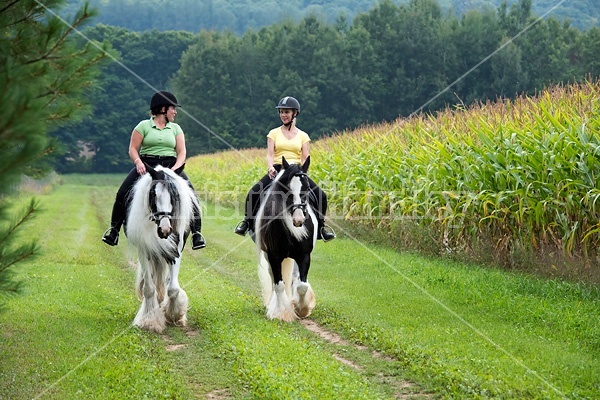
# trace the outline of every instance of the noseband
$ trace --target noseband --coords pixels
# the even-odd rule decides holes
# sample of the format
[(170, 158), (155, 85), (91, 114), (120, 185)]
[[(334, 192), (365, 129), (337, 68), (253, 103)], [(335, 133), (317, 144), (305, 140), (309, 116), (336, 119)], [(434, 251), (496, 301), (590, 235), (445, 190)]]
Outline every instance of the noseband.
[(155, 222), (155, 224), (159, 225), (161, 219), (165, 217), (169, 218), (170, 219), (173, 215), (173, 213), (171, 212), (154, 212), (150, 215), (149, 219), (154, 222)]
[(306, 202), (304, 202), (297, 204), (293, 204), (291, 208), (291, 212), (293, 213), (295, 211), (299, 209), (300, 209), (305, 215), (307, 206)]

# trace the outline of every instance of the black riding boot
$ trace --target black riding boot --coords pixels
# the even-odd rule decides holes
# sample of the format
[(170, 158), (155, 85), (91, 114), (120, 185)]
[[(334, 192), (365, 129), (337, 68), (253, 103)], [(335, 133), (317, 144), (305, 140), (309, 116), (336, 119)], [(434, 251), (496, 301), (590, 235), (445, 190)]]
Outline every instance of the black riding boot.
[(105, 232), (102, 238), (102, 241), (111, 246), (115, 246), (118, 244), (119, 232), (124, 220), (125, 214), (125, 208), (123, 204), (117, 200), (114, 201), (111, 219), (111, 226)]
[(245, 236), (247, 232), (250, 228), (250, 222), (248, 219), (244, 219), (237, 224), (233, 232), (241, 236)]
[(192, 233), (192, 249), (197, 250), (206, 247), (206, 242), (201, 232), (201, 219), (200, 210), (195, 207), (194, 210), (194, 215), (191, 221), (190, 225), (190, 229)]
[[(315, 186), (310, 193), (309, 200), (314, 210), (316, 211), (316, 215), (318, 222), (317, 239), (322, 240), (325, 242), (335, 239), (336, 235), (332, 228), (324, 224), (325, 215), (327, 208), (327, 200), (325, 195), (319, 188)], [(316, 193), (317, 189), (319, 194)]]
[(258, 212), (260, 205), (260, 190), (256, 190), (256, 184), (248, 193), (246, 197), (245, 204), (245, 219), (239, 222), (233, 232), (241, 236), (245, 236), (248, 231), (250, 230), (254, 231), (254, 226), (255, 218)]

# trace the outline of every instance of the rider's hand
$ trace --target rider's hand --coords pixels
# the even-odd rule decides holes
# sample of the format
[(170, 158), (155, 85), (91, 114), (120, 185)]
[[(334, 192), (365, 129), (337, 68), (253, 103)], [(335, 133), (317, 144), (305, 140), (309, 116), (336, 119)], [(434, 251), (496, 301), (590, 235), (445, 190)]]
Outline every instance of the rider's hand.
[(268, 168), (268, 174), (271, 179), (273, 179), (276, 175), (276, 169), (272, 166)]
[(145, 174), (146, 172), (145, 164), (143, 162), (139, 161), (140, 162), (136, 162), (136, 170), (138, 174), (140, 176)]

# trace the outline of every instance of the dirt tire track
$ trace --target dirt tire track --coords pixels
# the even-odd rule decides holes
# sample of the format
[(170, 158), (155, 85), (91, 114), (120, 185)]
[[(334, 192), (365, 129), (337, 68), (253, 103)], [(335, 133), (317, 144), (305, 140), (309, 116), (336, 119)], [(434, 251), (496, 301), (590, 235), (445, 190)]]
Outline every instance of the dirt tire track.
[[(340, 346), (351, 346), (361, 351), (367, 352), (369, 347), (350, 343), (335, 332), (327, 330), (316, 322), (308, 319), (302, 319), (299, 323), (311, 332), (315, 334), (328, 343)], [(388, 385), (395, 388), (394, 399), (423, 399), (432, 398), (432, 395), (424, 392), (416, 392), (406, 393), (414, 388), (414, 384), (405, 380), (392, 376), (380, 374), (379, 378)], [(332, 356), (343, 364), (362, 372), (365, 368), (355, 362), (343, 357), (339, 353), (334, 353)], [(372, 351), (371, 356), (375, 358), (389, 362), (394, 362), (399, 361), (391, 357), (376, 351)]]

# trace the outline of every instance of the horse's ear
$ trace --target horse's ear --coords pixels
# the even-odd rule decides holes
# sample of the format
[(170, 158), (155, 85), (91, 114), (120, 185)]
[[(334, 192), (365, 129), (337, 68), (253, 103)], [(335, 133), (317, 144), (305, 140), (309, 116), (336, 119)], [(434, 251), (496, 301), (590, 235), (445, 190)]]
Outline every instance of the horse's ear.
[(310, 162), (310, 154), (306, 159), (304, 163), (303, 165), (302, 163), (302, 171), (306, 174), (309, 168)]
[(181, 175), (182, 171), (183, 172), (185, 166), (185, 162), (183, 165), (178, 168), (174, 171), (177, 175)]
[(290, 164), (287, 161), (283, 155), (282, 157), (282, 164), (284, 169), (287, 169), (288, 168)]
[(154, 180), (158, 179), (158, 175), (155, 169), (146, 163), (144, 162), (145, 167), (147, 172), (150, 173), (151, 176), (153, 180)]

